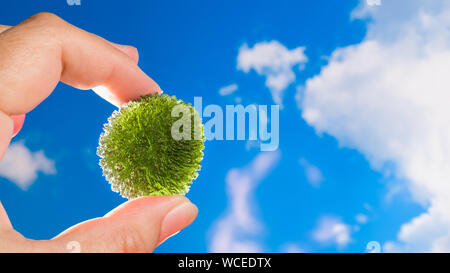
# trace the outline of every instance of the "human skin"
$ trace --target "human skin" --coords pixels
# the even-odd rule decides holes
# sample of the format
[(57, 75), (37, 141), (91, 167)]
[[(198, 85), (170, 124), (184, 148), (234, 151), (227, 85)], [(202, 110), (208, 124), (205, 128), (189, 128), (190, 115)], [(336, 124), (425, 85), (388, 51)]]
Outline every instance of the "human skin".
[[(111, 43), (100, 37), (77, 28), (55, 15), (48, 13), (38, 13), (14, 27), (0, 25), (0, 159), (2, 158), (11, 140), (19, 131), (25, 119), (25, 115), (47, 98), (60, 81), (79, 89), (86, 90), (101, 86), (96, 92), (107, 101), (117, 106), (141, 96), (161, 92), (160, 87), (137, 66), (138, 53), (135, 47)], [(197, 207), (183, 196), (165, 196), (163, 197), (143, 197), (127, 201), (104, 216), (86, 221), (76, 225), (49, 240), (33, 240), (25, 238), (13, 228), (4, 208), (0, 202), (0, 252), (69, 252), (74, 241), (78, 244), (80, 252), (151, 252), (165, 240), (190, 224), (197, 215)]]

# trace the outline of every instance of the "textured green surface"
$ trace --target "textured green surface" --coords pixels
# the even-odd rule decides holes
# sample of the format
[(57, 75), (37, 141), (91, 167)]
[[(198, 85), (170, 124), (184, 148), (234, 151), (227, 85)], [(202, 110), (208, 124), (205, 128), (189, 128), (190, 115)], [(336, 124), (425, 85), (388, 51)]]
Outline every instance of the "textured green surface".
[[(103, 170), (103, 174), (112, 186), (112, 190), (120, 193), (123, 197), (132, 198), (141, 196), (182, 195), (188, 192), (192, 182), (198, 175), (197, 171), (200, 170), (204, 146), (203, 126), (197, 111), (191, 105), (187, 104), (173, 96), (163, 95), (146, 96), (123, 105), (118, 111), (114, 111), (104, 128), (104, 132), (101, 134), (97, 154), (101, 157), (100, 164)], [(180, 104), (188, 106), (190, 111), (192, 140), (176, 140), (172, 137), (171, 130), (173, 123), (181, 118), (171, 116), (173, 107)], [(198, 126), (201, 137), (195, 141), (194, 136), (194, 126)]]

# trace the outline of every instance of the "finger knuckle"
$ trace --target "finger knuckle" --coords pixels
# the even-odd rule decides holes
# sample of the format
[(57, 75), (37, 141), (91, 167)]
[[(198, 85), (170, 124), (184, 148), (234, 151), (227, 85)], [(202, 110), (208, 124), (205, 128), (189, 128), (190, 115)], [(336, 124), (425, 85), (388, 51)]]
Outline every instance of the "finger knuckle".
[(58, 36), (58, 33), (61, 33), (66, 27), (67, 23), (63, 19), (56, 15), (52, 13), (46, 12), (42, 12), (34, 15), (25, 20), (24, 24), (30, 27), (34, 33), (39, 33), (39, 35), (43, 35), (45, 37), (51, 37)]
[(125, 227), (120, 233), (119, 242), (121, 250), (122, 251), (126, 253), (131, 252), (149, 252), (151, 251), (148, 247), (143, 237), (144, 237), (140, 232), (133, 228), (129, 227)]
[(48, 24), (53, 25), (57, 25), (63, 22), (63, 21), (60, 17), (55, 14), (48, 12), (41, 12), (31, 16), (31, 17), (27, 19), (30, 21)]

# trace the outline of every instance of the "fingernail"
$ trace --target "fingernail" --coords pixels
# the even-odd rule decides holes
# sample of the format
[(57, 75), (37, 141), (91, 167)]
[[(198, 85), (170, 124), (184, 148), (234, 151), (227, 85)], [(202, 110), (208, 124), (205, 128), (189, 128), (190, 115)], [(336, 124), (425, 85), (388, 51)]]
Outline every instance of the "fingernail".
[(171, 235), (170, 235), (167, 237), (163, 239), (161, 239), (163, 240), (159, 242), (157, 246), (161, 245), (162, 244), (169, 239), (174, 236), (178, 234), (180, 231), (178, 231), (176, 232)]
[(198, 211), (196, 206), (190, 202), (184, 202), (173, 209), (167, 214), (162, 223), (161, 228), (160, 236), (158, 245), (160, 244), (172, 236), (176, 235), (179, 231), (189, 225), (196, 218)]
[(0, 139), (5, 141), (0, 141), (0, 158), (3, 158), (2, 157), (6, 151), (10, 140), (11, 140), (13, 131), (13, 121), (10, 116), (0, 111)]
[(24, 123), (25, 118), (25, 114), (21, 114), (23, 115), (12, 115), (11, 118), (12, 118), (14, 122), (13, 137), (16, 136), (21, 129)]
[(133, 46), (129, 45), (124, 45), (111, 42), (110, 42), (114, 47), (121, 51), (128, 56), (137, 62), (138, 62), (139, 58), (139, 54), (137, 48)]

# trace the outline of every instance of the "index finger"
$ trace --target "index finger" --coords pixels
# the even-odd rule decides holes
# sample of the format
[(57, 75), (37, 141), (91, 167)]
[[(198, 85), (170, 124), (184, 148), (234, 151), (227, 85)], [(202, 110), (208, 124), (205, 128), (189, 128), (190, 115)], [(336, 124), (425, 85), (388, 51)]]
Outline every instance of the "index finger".
[(160, 92), (159, 86), (140, 69), (133, 60), (106, 40), (71, 25), (55, 15), (47, 13), (41, 13), (31, 17), (20, 24), (7, 30), (0, 34), (0, 111), (10, 115), (17, 115), (29, 112), (50, 94), (59, 81), (80, 89), (90, 89), (103, 85), (103, 97), (114, 104), (119, 105), (143, 95)]
[[(118, 49), (124, 53), (133, 60), (136, 64), (138, 63), (139, 55), (136, 48), (132, 47), (133, 46), (122, 45), (110, 42), (114, 47)], [(14, 128), (13, 133), (13, 137), (19, 132), (23, 125), (25, 118), (25, 114), (20, 114), (22, 115), (12, 115), (11, 117), (13, 120)], [(97, 87), (99, 88), (94, 88), (92, 89), (102, 96), (102, 93), (104, 97), (112, 97), (107, 94), (111, 92), (110, 91), (103, 87)], [(5, 31), (11, 28), (11, 26), (5, 25), (0, 25), (0, 34)], [(118, 104), (118, 102), (110, 101), (114, 104)]]
[(137, 66), (137, 55), (130, 58), (125, 54), (124, 50), (101, 38), (71, 25), (55, 15), (47, 13), (38, 13), (15, 27), (0, 25), (0, 158), (2, 157), (14, 132), (14, 123), (10, 116), (22, 115), (30, 111), (46, 98), (60, 81), (80, 89), (90, 89), (97, 87), (99, 95), (117, 106), (143, 95), (161, 92), (159, 86)]

